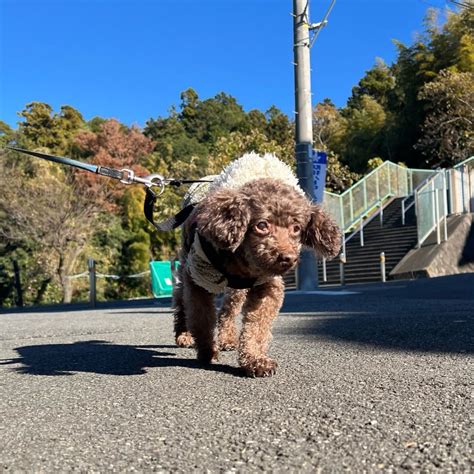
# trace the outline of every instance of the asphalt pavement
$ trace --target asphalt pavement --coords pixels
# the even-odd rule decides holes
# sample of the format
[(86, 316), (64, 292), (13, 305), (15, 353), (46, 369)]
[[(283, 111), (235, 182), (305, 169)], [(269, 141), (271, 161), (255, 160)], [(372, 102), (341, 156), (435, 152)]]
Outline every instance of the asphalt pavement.
[(87, 472), (334, 472), (472, 472), (474, 313), (474, 273), (428, 280), (402, 281), (378, 285), (337, 287), (313, 293), (288, 292), (283, 310), (275, 322), (271, 354), (280, 363), (276, 376), (259, 380), (243, 377), (236, 363), (236, 353), (222, 353), (219, 362), (206, 369), (196, 363), (193, 350), (174, 347), (169, 300), (107, 304), (93, 310), (80, 306), (40, 308), (0, 313), (0, 472), (61, 472), (73, 470)]

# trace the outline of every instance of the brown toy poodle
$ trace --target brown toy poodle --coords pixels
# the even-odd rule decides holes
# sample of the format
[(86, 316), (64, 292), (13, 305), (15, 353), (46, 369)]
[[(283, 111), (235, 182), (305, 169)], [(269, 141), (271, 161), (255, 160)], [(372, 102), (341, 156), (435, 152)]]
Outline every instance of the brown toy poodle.
[[(198, 204), (184, 226), (179, 272), (179, 283), (174, 290), (174, 321), (176, 342), (180, 347), (196, 347), (198, 360), (205, 364), (217, 359), (219, 350), (238, 350), (238, 362), (247, 375), (257, 377), (269, 376), (275, 373), (277, 363), (267, 355), (273, 321), (282, 306), (284, 295), (283, 274), (296, 266), (302, 246), (314, 249), (320, 256), (331, 257), (337, 255), (340, 248), (341, 234), (337, 225), (319, 205), (311, 203), (301, 191), (279, 179), (265, 178), (252, 180), (236, 188), (223, 187), (207, 194)], [(214, 303), (215, 295), (223, 292), (225, 297), (218, 315)], [(238, 333), (235, 320), (241, 311), (243, 315), (242, 331)]]

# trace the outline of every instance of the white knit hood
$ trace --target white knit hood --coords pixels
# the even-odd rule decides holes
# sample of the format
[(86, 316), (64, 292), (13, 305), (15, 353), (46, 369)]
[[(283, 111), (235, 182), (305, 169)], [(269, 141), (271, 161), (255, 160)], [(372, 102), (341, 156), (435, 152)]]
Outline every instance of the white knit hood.
[(304, 191), (299, 187), (297, 178), (289, 166), (277, 158), (274, 154), (266, 153), (262, 156), (254, 152), (251, 152), (244, 155), (240, 158), (227, 165), (221, 173), (215, 177), (214, 181), (209, 185), (209, 193), (221, 188), (237, 188), (253, 180), (264, 178), (269, 178), (278, 179), (287, 184), (293, 187), (304, 196)]

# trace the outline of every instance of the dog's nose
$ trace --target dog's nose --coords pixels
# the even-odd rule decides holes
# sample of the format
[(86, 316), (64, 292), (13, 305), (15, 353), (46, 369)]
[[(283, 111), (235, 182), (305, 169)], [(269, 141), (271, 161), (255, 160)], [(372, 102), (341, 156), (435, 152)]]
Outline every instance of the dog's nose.
[(296, 263), (297, 257), (296, 255), (292, 254), (281, 254), (278, 259), (280, 264), (283, 268), (290, 268)]

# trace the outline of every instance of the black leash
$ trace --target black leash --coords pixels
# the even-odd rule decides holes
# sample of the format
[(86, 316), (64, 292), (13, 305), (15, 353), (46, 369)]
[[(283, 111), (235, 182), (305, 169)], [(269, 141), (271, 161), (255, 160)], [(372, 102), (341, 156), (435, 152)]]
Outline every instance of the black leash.
[[(70, 166), (100, 175), (119, 180), (122, 184), (143, 184), (146, 188), (146, 196), (144, 204), (144, 214), (148, 221), (158, 230), (171, 230), (177, 227), (183, 223), (193, 210), (194, 205), (190, 205), (181, 210), (178, 214), (158, 224), (154, 222), (153, 213), (155, 204), (157, 199), (163, 192), (166, 185), (178, 187), (184, 184), (190, 184), (204, 182), (213, 182), (210, 180), (197, 180), (175, 179), (165, 178), (158, 174), (153, 174), (143, 177), (136, 176), (132, 170), (126, 168), (120, 169), (116, 169), (103, 166), (99, 166), (64, 157), (62, 157), (15, 147), (7, 146), (7, 149), (50, 161)], [(157, 192), (151, 188), (159, 188)]]
[(144, 204), (144, 214), (148, 221), (157, 229), (161, 231), (169, 231), (178, 227), (184, 223), (194, 209), (195, 205), (191, 204), (185, 207), (175, 215), (160, 223), (156, 223), (153, 216), (155, 203), (159, 195), (154, 192), (151, 187), (146, 187), (146, 194)]

